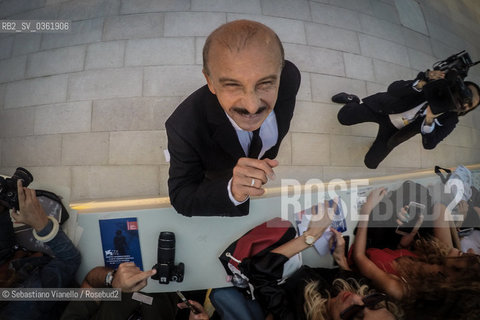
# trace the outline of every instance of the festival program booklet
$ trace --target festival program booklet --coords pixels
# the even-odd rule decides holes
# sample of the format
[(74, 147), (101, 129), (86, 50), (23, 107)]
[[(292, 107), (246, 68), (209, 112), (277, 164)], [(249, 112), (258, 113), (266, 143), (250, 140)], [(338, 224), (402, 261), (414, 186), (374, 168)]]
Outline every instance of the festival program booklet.
[[(331, 227), (342, 233), (347, 231), (347, 227), (343, 209), (342, 207), (340, 198), (338, 198), (338, 204), (333, 216)], [(307, 229), (310, 222), (311, 212), (312, 214), (312, 207), (297, 213), (295, 217), (299, 235), (302, 235)], [(330, 238), (332, 237), (333, 233), (330, 229), (327, 229), (321, 237), (314, 243), (314, 247), (320, 255), (325, 255), (330, 252), (329, 243)], [(332, 208), (334, 204), (334, 200), (328, 200), (329, 208)], [(318, 205), (316, 205), (318, 211)]]
[(133, 262), (143, 271), (143, 266), (140, 245), (137, 218), (133, 217), (131, 218), (125, 218), (113, 219), (99, 220), (100, 230), (105, 266), (113, 269), (117, 269), (119, 264), (126, 262)]

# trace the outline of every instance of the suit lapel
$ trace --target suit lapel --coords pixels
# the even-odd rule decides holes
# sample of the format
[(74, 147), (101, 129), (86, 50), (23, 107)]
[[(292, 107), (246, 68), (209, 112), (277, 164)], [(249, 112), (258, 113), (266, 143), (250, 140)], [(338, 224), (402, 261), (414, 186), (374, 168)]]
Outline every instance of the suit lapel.
[(212, 134), (212, 138), (223, 150), (234, 158), (237, 159), (245, 156), (243, 149), (240, 144), (235, 130), (228, 119), (224, 111), (220, 105), (216, 96), (209, 91), (207, 97), (206, 110), (207, 120)]

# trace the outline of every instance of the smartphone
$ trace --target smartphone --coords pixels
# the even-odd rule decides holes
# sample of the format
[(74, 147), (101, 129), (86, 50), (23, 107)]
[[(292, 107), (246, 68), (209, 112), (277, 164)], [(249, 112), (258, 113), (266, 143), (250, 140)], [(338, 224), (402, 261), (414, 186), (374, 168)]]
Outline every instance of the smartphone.
[(179, 296), (183, 303), (184, 302), (186, 304), (193, 314), (198, 314), (199, 312), (185, 297), (178, 289), (176, 292), (178, 296)]
[(409, 220), (401, 225), (397, 226), (396, 233), (403, 235), (407, 235), (411, 233), (415, 227), (419, 222), (419, 219), (424, 216), (426, 206), (422, 204), (413, 201), (409, 203), (407, 212), (409, 216)]

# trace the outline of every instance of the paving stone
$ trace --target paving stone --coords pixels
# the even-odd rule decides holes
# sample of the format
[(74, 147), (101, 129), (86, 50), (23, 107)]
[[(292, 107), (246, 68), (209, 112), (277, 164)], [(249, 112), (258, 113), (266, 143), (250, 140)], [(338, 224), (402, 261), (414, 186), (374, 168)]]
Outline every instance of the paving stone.
[(194, 58), (195, 49), (194, 46), (194, 39), (189, 37), (184, 37), (180, 38), (170, 38), (148, 39), (129, 40), (126, 47), (125, 62), (126, 66), (138, 66), (142, 65), (146, 66), (151, 65), (186, 65), (195, 63)]
[(40, 106), (35, 108), (34, 134), (37, 135), (62, 133), (85, 132), (89, 132), (91, 127), (91, 101), (83, 101), (77, 102), (51, 105), (45, 106)]
[(363, 81), (350, 79), (339, 77), (315, 74), (311, 74), (312, 96), (313, 101), (324, 102), (331, 103), (331, 98), (333, 95), (343, 91), (348, 91), (361, 97), (367, 96), (366, 95), (365, 83)]
[(15, 57), (8, 59), (0, 60), (0, 83), (5, 82), (9, 82), (23, 79), (25, 74), (26, 65), (27, 57), (24, 55)]
[(333, 50), (311, 47), (302, 45), (286, 44), (284, 46), (286, 56), (287, 54), (296, 64), (300, 71), (318, 73), (342, 76), (345, 76), (345, 68), (343, 62), (343, 57), (341, 53)]
[(276, 32), (283, 44), (284, 43), (289, 43), (306, 44), (306, 39), (304, 23), (301, 21), (283, 18), (258, 15), (238, 14), (227, 14), (227, 22), (242, 19), (257, 21), (264, 24), (269, 27)]
[(144, 164), (156, 165), (157, 164), (166, 163), (163, 150), (167, 149), (167, 143), (166, 134), (164, 130), (160, 131), (136, 131), (114, 132), (110, 133), (110, 142), (109, 163), (115, 165)]
[(92, 70), (70, 74), (68, 81), (68, 98), (70, 101), (126, 97), (141, 96), (142, 88), (142, 68), (124, 68), (122, 69), (108, 69)]
[(148, 13), (144, 14), (136, 14), (117, 16), (113, 16), (105, 18), (105, 21), (102, 40), (116, 40), (129, 39), (144, 38), (161, 37), (164, 33), (164, 13)]
[(326, 165), (330, 163), (330, 136), (325, 134), (299, 133), (294, 132), (292, 135), (292, 165)]
[(9, 137), (15, 137), (28, 136), (33, 135), (34, 119), (34, 112), (32, 108), (18, 108), (15, 109), (0, 111), (0, 137), (4, 138)]
[(13, 108), (18, 107), (38, 105), (51, 103), (64, 102), (66, 98), (67, 80), (67, 75), (56, 75), (58, 76), (45, 77), (19, 81), (7, 84), (5, 95), (5, 108)]
[(288, 18), (309, 21), (311, 20), (310, 10), (309, 6), (308, 1), (302, 0), (293, 1), (285, 0), (262, 0), (262, 14), (269, 16), (275, 16)]
[(141, 13), (156, 12), (179, 11), (185, 11), (190, 9), (190, 0), (164, 0), (160, 1), (156, 0), (137, 0), (133, 1), (129, 0), (121, 0), (121, 14)]
[(26, 73), (28, 77), (36, 77), (57, 74), (68, 73), (83, 70), (86, 50), (86, 46), (76, 46), (72, 47), (62, 48), (44, 51), (30, 55), (27, 71)]
[(81, 166), (92, 165), (104, 165), (108, 164), (109, 148), (109, 133), (77, 133), (73, 134), (64, 134), (62, 137), (62, 165), (67, 166), (77, 165)]
[(375, 81), (374, 70), (372, 60), (371, 58), (364, 57), (360, 55), (356, 55), (347, 53), (343, 53), (345, 68), (346, 77), (356, 79), (364, 80)]
[(261, 10), (260, 0), (244, 0), (240, 1), (234, 0), (192, 0), (191, 5), (191, 11), (206, 11), (238, 13), (261, 14)]
[(311, 12), (313, 21), (320, 24), (324, 24), (341, 28), (345, 29), (349, 29), (355, 31), (361, 30), (361, 27), (358, 12), (353, 11), (351, 10), (333, 6), (311, 2)]
[(85, 69), (91, 69), (108, 68), (121, 67), (124, 65), (125, 45), (125, 41), (110, 41), (106, 42), (96, 43), (88, 45), (86, 56), (85, 65)]
[(360, 54), (360, 47), (358, 37), (356, 33), (352, 31), (324, 25), (312, 23), (305, 23), (306, 30), (307, 42), (309, 45), (333, 49), (347, 52)]
[(226, 22), (226, 14), (222, 13), (208, 12), (169, 12), (165, 14), (165, 37), (188, 36), (207, 36), (218, 27)]
[(409, 65), (408, 55), (406, 47), (393, 42), (370, 36), (361, 34), (359, 36), (361, 51), (363, 56), (371, 57), (390, 62), (406, 66), (408, 67)]
[(161, 66), (157, 67), (145, 67), (143, 93), (144, 96), (162, 96), (166, 97), (177, 96), (183, 96), (188, 95), (202, 86), (206, 84), (206, 82), (201, 70), (201, 66)]
[(2, 166), (17, 166), (20, 164), (25, 167), (34, 166), (53, 166), (60, 165), (61, 155), (61, 135), (42, 135), (40, 136), (16, 137), (3, 139), (2, 148)]
[(157, 196), (159, 191), (159, 170), (158, 166), (140, 166), (130, 165), (128, 166), (74, 166), (72, 169), (72, 200), (115, 198), (138, 196)]
[(82, 44), (97, 42), (101, 41), (103, 28), (103, 18), (98, 18), (94, 19), (72, 22), (71, 27), (72, 32), (64, 33), (46, 33), (42, 35), (41, 49), (47, 49), (72, 46)]

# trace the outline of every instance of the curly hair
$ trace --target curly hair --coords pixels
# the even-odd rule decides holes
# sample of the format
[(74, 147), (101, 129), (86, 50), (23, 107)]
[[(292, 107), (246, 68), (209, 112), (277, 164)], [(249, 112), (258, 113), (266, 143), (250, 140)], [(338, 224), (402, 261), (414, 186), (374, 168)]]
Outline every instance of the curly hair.
[[(318, 287), (319, 283), (318, 281), (310, 281), (306, 286), (304, 292), (305, 303), (304, 304), (304, 310), (307, 320), (328, 320), (332, 319), (328, 311), (328, 302), (331, 297), (329, 292), (327, 290), (323, 290), (323, 296)], [(376, 291), (370, 289), (367, 285), (361, 284), (356, 280), (352, 278), (346, 280), (338, 278), (333, 281), (333, 287), (339, 292), (344, 291), (348, 291), (361, 296), (365, 296)], [(403, 316), (403, 311), (392, 301), (385, 302), (381, 304), (388, 304), (388, 310), (394, 315), (396, 319), (401, 319)]]
[(406, 292), (402, 301), (402, 306), (409, 318), (416, 319), (475, 319), (480, 309), (480, 256), (468, 254), (455, 257), (448, 257), (449, 248), (437, 239), (418, 239), (414, 247), (418, 257), (402, 257), (396, 260), (395, 268), (403, 281)]

